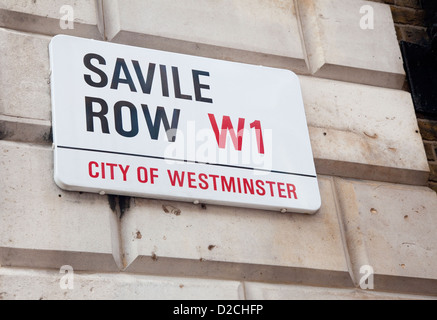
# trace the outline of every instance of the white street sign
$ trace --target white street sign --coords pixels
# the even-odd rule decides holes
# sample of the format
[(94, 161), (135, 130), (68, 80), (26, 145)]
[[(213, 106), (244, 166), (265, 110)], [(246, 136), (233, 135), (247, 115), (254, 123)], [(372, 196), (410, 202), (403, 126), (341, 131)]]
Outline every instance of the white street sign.
[(54, 150), (54, 178), (59, 187), (68, 190), (92, 192), (184, 201), (293, 212), (314, 213), (320, 208), (321, 200), (298, 77), (290, 71), (147, 49), (61, 35), (53, 38), (50, 45), (52, 107)]

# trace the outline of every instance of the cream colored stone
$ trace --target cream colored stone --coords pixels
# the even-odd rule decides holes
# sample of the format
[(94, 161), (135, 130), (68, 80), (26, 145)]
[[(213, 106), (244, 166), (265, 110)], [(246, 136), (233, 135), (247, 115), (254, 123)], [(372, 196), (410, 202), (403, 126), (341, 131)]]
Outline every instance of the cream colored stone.
[(1, 86), (0, 95), (0, 139), (5, 139), (17, 141), (45, 143), (50, 142), (51, 129), (50, 72), (48, 51), (49, 37), (26, 34), (0, 28), (0, 71), (0, 82)]
[[(57, 270), (37, 270), (17, 268), (0, 268), (0, 300), (124, 300), (237, 300), (244, 297), (243, 288), (239, 282), (229, 281), (222, 281), (207, 279), (198, 279), (163, 277), (115, 273), (78, 273), (73, 270), (68, 272)], [(66, 285), (70, 285), (70, 290)]]
[(328, 288), (316, 287), (311, 287), (295, 285), (284, 285), (248, 282), (244, 284), (246, 295), (246, 299), (251, 300), (436, 300), (437, 298), (432, 296), (418, 295), (413, 295), (385, 292), (379, 292), (371, 290), (349, 289)]
[(4, 116), (0, 114), (0, 140), (7, 140), (23, 142), (38, 143), (51, 143), (52, 139), (51, 134), (51, 122), (48, 120), (40, 120), (21, 118), (16, 117)]
[[(293, 1), (229, 0), (207, 1), (143, 1), (0, 0), (0, 138), (14, 141), (0, 141), (0, 266), (0, 299), (241, 299), (424, 299), (437, 297), (436, 248), (436, 194), (427, 188), (378, 182), (383, 181), (421, 185), (427, 180), (428, 168), (410, 97), (406, 92), (302, 76), (302, 88), (318, 174), (376, 180), (367, 182), (321, 176), (322, 209), (313, 216), (214, 206), (204, 207), (162, 200), (130, 199), (130, 208), (112, 210), (107, 196), (61, 191), (53, 182), (53, 154), (51, 148), (15, 142), (50, 143), (50, 102), (48, 45), (51, 35), (63, 33), (100, 39), (103, 24), (98, 10), (104, 10), (107, 24), (106, 34), (112, 41), (184, 53), (284, 68), (321, 77), (399, 89), (404, 75), (388, 6), (372, 2), (337, 0), (298, 0), (301, 30)], [(70, 265), (75, 269), (76, 285), (73, 291), (60, 290), (60, 266)], [(370, 4), (375, 10), (375, 30), (361, 30), (359, 7)], [(75, 13), (75, 30), (60, 30), (60, 5), (71, 5)], [(366, 265), (373, 268), (375, 291), (357, 289), (363, 276), (359, 269)], [(32, 269), (15, 269), (10, 266), (28, 267)]]
[(93, 270), (108, 271), (118, 270), (117, 264), (120, 260), (117, 220), (109, 205), (107, 197), (90, 194), (85, 194), (61, 191), (55, 184), (53, 178), (53, 153), (51, 148), (1, 141), (0, 149), (0, 266), (27, 266), (35, 268), (43, 267), (58, 268), (63, 265), (69, 265), (78, 270)]
[[(100, 20), (100, 16), (98, 8), (98, 0), (37, 0), (0, 0), (0, 27), (36, 33), (51, 35), (62, 34), (66, 34), (99, 39), (103, 38), (99, 30), (103, 31), (103, 24)], [(68, 25), (69, 18), (72, 23)]]
[(322, 209), (313, 216), (294, 214), (284, 214), (266, 211), (209, 206), (203, 209), (201, 205), (140, 199), (133, 199), (128, 210), (124, 214), (121, 221), (121, 232), (124, 251), (124, 262), (127, 272), (144, 272), (160, 275), (207, 277), (226, 279), (284, 282), (295, 282), (318, 283), (347, 286), (351, 284), (343, 249), (331, 185), (331, 179), (320, 177), (322, 201)]
[(366, 264), (373, 269), (374, 275), (373, 280), (375, 290), (437, 295), (437, 274), (435, 266), (437, 259), (437, 236), (435, 232), (437, 221), (436, 211), (437, 205), (437, 197), (435, 192), (428, 188), (369, 182), (360, 182), (353, 180), (336, 179), (337, 192), (345, 243), (348, 253), (353, 279), (358, 287), (365, 273), (360, 268)]
[[(398, 89), (402, 88), (405, 78), (401, 53), (395, 32), (392, 14), (388, 5), (366, 1), (334, 0), (296, 0), (310, 70), (315, 76), (344, 81)], [(365, 6), (372, 8), (374, 22), (373, 29), (366, 28), (361, 29), (367, 25), (365, 21), (369, 14), (367, 10), (360, 11)]]
[(429, 169), (423, 144), (420, 134), (410, 93), (402, 91), (304, 76), (300, 76), (303, 97), (317, 173), (322, 174), (417, 185), (427, 185)]
[(0, 29), (0, 82), (2, 90), (0, 92), (0, 115), (12, 116), (22, 118), (28, 118), (42, 120), (50, 120), (51, 113), (50, 94), (50, 71), (48, 49), (49, 37), (33, 35), (22, 33), (4, 29)]
[(236, 1), (230, 0), (208, 1), (182, 0), (177, 1), (169, 0), (132, 0), (128, 1), (108, 0), (103, 3), (106, 35), (109, 40), (122, 43), (176, 52), (269, 66), (281, 67), (303, 73), (308, 73), (303, 52), (297, 19), (293, 1), (289, 0), (272, 1), (254, 0), (242, 0)]

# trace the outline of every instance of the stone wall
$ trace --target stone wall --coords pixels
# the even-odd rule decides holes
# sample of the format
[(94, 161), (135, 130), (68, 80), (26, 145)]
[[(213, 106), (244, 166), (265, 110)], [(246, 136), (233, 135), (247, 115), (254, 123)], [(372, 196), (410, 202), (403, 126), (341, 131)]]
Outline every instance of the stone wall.
[[(424, 147), (410, 94), (402, 90), (405, 74), (390, 6), (372, 2), (343, 0), (231, 0), (209, 1), (187, 0), (129, 0), (88, 0), (84, 1), (66, 0), (34, 1), (30, 0), (0, 0), (0, 272), (0, 299), (344, 299), (428, 299), (437, 297), (436, 193), (427, 187), (430, 172), (427, 157), (436, 155)], [(322, 198), (322, 207), (315, 216), (140, 198), (63, 191), (53, 181), (53, 151), (51, 145), (50, 74), (48, 44), (55, 34), (65, 34), (174, 52), (289, 69), (299, 75)], [(373, 29), (360, 24), (364, 14), (359, 10), (371, 3), (376, 23)], [(65, 4), (74, 10), (74, 29), (64, 29), (62, 8)], [(74, 272), (74, 287), (62, 286), (66, 269)]]
[[(389, 4), (392, 12), (398, 39), (399, 41), (403, 41), (425, 45), (429, 44), (429, 36), (426, 29), (429, 25), (429, 14), (423, 8), (420, 0), (372, 0), (374, 1)], [(437, 118), (430, 115), (417, 114), (420, 132), (424, 141), (425, 148), (431, 172), (429, 184), (429, 187), (437, 192), (437, 132)], [(404, 88), (408, 91), (408, 83)]]

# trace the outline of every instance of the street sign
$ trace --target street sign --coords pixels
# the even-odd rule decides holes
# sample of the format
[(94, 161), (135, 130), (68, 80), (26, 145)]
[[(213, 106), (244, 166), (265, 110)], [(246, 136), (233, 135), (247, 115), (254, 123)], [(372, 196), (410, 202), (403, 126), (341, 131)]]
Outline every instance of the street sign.
[(290, 212), (313, 213), (320, 208), (321, 200), (298, 77), (290, 71), (147, 49), (68, 36), (54, 36), (50, 44), (52, 114), (54, 149), (54, 179), (58, 186), (66, 190), (81, 191), (213, 204)]

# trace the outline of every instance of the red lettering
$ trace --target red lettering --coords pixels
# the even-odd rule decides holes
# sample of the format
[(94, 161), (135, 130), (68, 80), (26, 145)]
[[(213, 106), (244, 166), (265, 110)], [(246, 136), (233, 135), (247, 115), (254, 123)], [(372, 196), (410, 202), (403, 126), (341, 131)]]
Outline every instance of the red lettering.
[(209, 177), (213, 178), (213, 186), (215, 191), (217, 191), (217, 178), (219, 178), (219, 176), (217, 175), (211, 175), (210, 173)]
[(261, 122), (258, 120), (250, 124), (250, 129), (255, 128), (255, 131), (257, 140), (258, 150), (260, 154), (264, 154), (264, 145), (262, 131), (261, 126)]
[(106, 163), (107, 166), (109, 166), (111, 171), (110, 170), (111, 174), (111, 180), (114, 180), (115, 177), (114, 172), (114, 167), (117, 167), (117, 164), (110, 163)]
[(276, 183), (271, 181), (266, 181), (267, 184), (269, 184), (271, 193), (271, 196), (274, 197), (273, 185)]
[(94, 173), (93, 172), (92, 166), (93, 168), (93, 166), (98, 168), (98, 163), (93, 161), (91, 161), (88, 166), (89, 172), (90, 177), (94, 178), (98, 178), (99, 177), (99, 173), (98, 172)]
[(226, 180), (226, 178), (227, 177), (223, 176), (221, 178), (222, 187), (222, 191), (226, 191), (235, 193), (235, 179), (232, 177), (230, 177), (229, 182), (229, 184)]
[(167, 170), (170, 181), (172, 185), (172, 186), (176, 186), (176, 180), (181, 188), (183, 185), (185, 173), (186, 172), (182, 171), (182, 175), (180, 176), (178, 171), (175, 170), (172, 177), (172, 175), (171, 170)]
[(143, 167), (138, 167), (137, 170), (137, 178), (140, 183), (146, 183), (148, 182), (148, 178), (147, 169)]
[(298, 200), (296, 199), (298, 199), (296, 191), (296, 187), (292, 184), (287, 184), (288, 197), (291, 199), (293, 197), (291, 196), (293, 193), (294, 199)]
[[(174, 187), (187, 187), (191, 189), (198, 189), (207, 190), (211, 187), (216, 191), (232, 193), (256, 195), (261, 196), (267, 196), (283, 198), (298, 199), (296, 188), (294, 184), (271, 181), (266, 181), (261, 179), (257, 180), (245, 178), (192, 172), (173, 170), (167, 170), (170, 183)], [(151, 168), (149, 174), (148, 169), (142, 167), (137, 168), (138, 180), (143, 183), (147, 182), (149, 176), (154, 178), (151, 178), (153, 184), (153, 179), (158, 178), (158, 169)], [(90, 161), (89, 166), (90, 175), (98, 175), (94, 167), (98, 168), (98, 164)], [(129, 166), (123, 167), (120, 165), (124, 178), (126, 179)]]
[(130, 166), (128, 165), (127, 164), (126, 168), (122, 168), (124, 167), (120, 164), (119, 163), (119, 167), (123, 175), (123, 181), (127, 181), (127, 173)]
[(255, 184), (256, 184), (257, 188), (256, 193), (261, 196), (264, 196), (266, 193), (264, 186), (264, 182), (261, 180), (257, 180)]
[[(254, 193), (254, 184), (252, 179), (249, 180), (245, 178), (243, 178), (243, 184), (244, 192), (246, 195), (248, 190), (251, 195), (255, 194)], [(250, 181), (250, 184), (247, 182)]]
[(187, 173), (188, 177), (188, 187), (193, 189), (197, 189), (197, 186), (196, 186), (192, 183), (197, 181), (191, 177), (196, 174), (193, 172), (189, 172)]
[(238, 193), (242, 193), (241, 187), (241, 183), (240, 178), (237, 178), (237, 181)]
[(105, 179), (105, 163), (102, 162), (101, 165), (101, 175), (102, 179)]
[(223, 149), (226, 147), (226, 143), (227, 131), (229, 131), (235, 150), (241, 151), (242, 147), (244, 128), (245, 119), (239, 117), (238, 126), (238, 131), (236, 135), (231, 121), (229, 116), (224, 116), (222, 122), (221, 129), (220, 133), (214, 114), (208, 114), (212, 128), (216, 138), (219, 148)]
[(282, 188), (280, 187), (285, 185), (285, 183), (278, 183), (280, 182), (277, 183), (278, 189), (278, 194), (280, 198), (286, 198), (288, 197), (284, 194), (282, 193), (285, 192), (285, 187), (284, 189), (280, 189)]
[(151, 184), (154, 184), (155, 182), (155, 178), (158, 178), (158, 175), (154, 173), (159, 171), (157, 170), (159, 169), (153, 168), (150, 169)]
[[(100, 164), (94, 161), (90, 161), (92, 162), (89, 162), (88, 167), (89, 176), (93, 178), (97, 178), (106, 179), (106, 167), (109, 167), (110, 177), (111, 180), (115, 180), (117, 178), (116, 175), (118, 175), (118, 169), (119, 169), (122, 175), (122, 177), (123, 181), (127, 181), (127, 177), (129, 169), (130, 169), (130, 165), (126, 165), (111, 163), (107, 163), (101, 162)], [(138, 174), (140, 174), (139, 171)]]
[(208, 189), (209, 186), (207, 180), (205, 180), (209, 177), (206, 174), (202, 173), (198, 175), (200, 176), (199, 177), (200, 183), (198, 185), (201, 189), (205, 190)]

